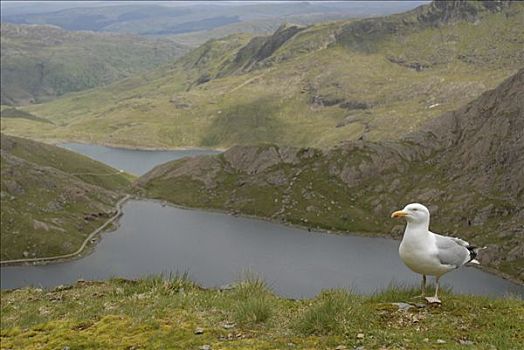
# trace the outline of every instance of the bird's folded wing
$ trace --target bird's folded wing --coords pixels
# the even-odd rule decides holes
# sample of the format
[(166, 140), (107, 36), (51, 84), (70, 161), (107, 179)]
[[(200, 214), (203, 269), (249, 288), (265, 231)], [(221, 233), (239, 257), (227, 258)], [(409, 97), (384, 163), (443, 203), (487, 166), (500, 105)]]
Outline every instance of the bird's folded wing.
[(459, 267), (465, 264), (469, 259), (470, 254), (468, 249), (466, 247), (470, 245), (467, 242), (457, 238), (443, 236), (435, 234), (437, 250), (437, 256), (441, 263), (441, 264), (454, 266), (455, 267)]

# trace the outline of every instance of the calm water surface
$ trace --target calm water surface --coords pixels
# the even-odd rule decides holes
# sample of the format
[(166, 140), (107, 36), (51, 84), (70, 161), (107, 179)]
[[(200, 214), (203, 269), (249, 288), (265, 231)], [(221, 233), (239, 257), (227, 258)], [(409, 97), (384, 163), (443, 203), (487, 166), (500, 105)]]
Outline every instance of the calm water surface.
[[(91, 255), (75, 261), (39, 266), (26, 266), (6, 267), (1, 269), (1, 288), (14, 288), (30, 285), (48, 287), (71, 283), (79, 279), (105, 279), (116, 276), (132, 278), (153, 274), (176, 272), (188, 272), (191, 279), (206, 287), (216, 287), (238, 280), (247, 269), (264, 278), (275, 292), (284, 296), (297, 298), (314, 296), (324, 288), (350, 288), (359, 293), (370, 293), (385, 288), (391, 283), (419, 285), (419, 278), (401, 263), (397, 251), (399, 242), (387, 239), (337, 235), (317, 233), (258, 220), (231, 216), (224, 214), (180, 209), (168, 206), (164, 207), (157, 202), (133, 200), (125, 204), (120, 226), (116, 231), (103, 234), (103, 238)], [(501, 296), (511, 292), (524, 296), (524, 288), (474, 268), (464, 268), (445, 275), (442, 279), (443, 284), (460, 293)]]
[(59, 146), (87, 156), (116, 168), (121, 169), (129, 173), (136, 175), (143, 175), (157, 165), (173, 160), (179, 159), (184, 157), (208, 154), (215, 154), (220, 152), (215, 150), (203, 149), (178, 150), (168, 151), (152, 151), (127, 149), (88, 144), (66, 143)]
[[(92, 254), (76, 261), (37, 266), (18, 266), (1, 268), (1, 287), (8, 289), (31, 285), (47, 287), (71, 283), (79, 279), (106, 279), (112, 277), (134, 278), (154, 274), (177, 272), (189, 272), (190, 278), (206, 287), (216, 287), (236, 281), (248, 270), (264, 278), (278, 294), (289, 297), (310, 297), (327, 288), (349, 288), (360, 293), (370, 293), (385, 288), (391, 283), (419, 285), (419, 277), (403, 266), (398, 255), (398, 242), (388, 239), (315, 233), (253, 219), (235, 217), (223, 214), (181, 209), (161, 205), (157, 202), (132, 200), (125, 205), (119, 228), (114, 232), (106, 233)], [(217, 153), (211, 150), (147, 151), (123, 149), (102, 146), (70, 143), (62, 146), (128, 172), (139, 175), (164, 162), (188, 156)], [(443, 277), (443, 284), (460, 293), (503, 296), (508, 293), (524, 294), (524, 288), (492, 275), (473, 268), (465, 268), (450, 273)]]

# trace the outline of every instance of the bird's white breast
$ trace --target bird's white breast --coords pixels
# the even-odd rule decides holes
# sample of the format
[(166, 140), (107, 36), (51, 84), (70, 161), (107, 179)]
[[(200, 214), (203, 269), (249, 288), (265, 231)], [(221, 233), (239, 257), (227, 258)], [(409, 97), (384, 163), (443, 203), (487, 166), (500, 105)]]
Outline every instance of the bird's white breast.
[(441, 264), (437, 257), (437, 249), (434, 237), (425, 230), (410, 229), (408, 225), (402, 241), (399, 247), (399, 254), (401, 259), (408, 268), (419, 274), (440, 276), (444, 273), (449, 271), (448, 267)]

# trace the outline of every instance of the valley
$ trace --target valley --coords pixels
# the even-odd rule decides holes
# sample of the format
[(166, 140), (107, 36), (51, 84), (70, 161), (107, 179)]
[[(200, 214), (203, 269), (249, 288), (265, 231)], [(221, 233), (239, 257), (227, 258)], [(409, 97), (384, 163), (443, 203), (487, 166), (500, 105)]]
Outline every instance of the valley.
[(341, 21), (304, 27), (292, 25), (283, 26), (270, 36), (253, 38), (250, 34), (237, 34), (206, 42), (169, 66), (115, 83), (110, 86), (67, 95), (54, 101), (22, 108), (25, 112), (50, 120), (52, 124), (23, 119), (2, 119), (2, 132), (42, 140), (71, 140), (120, 146), (165, 148), (188, 147), (227, 148), (237, 144), (271, 142), (284, 145), (326, 148), (347, 140), (397, 140), (434, 117), (460, 107), (518, 70), (524, 63), (522, 29), (524, 6), (520, 2), (498, 8), (473, 7), (441, 8), (434, 4), (394, 16), (354, 21)]

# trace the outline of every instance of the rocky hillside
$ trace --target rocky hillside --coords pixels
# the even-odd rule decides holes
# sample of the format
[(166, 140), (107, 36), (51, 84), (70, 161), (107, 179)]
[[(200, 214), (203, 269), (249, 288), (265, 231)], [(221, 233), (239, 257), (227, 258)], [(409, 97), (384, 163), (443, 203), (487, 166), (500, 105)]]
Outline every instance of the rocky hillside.
[(51, 25), (17, 25), (2, 23), (0, 32), (2, 48), (1, 55), (1, 104), (21, 104), (36, 103), (52, 99), (68, 92), (79, 91), (107, 84), (159, 66), (182, 55), (186, 50), (181, 46), (169, 41), (150, 40), (131, 35), (121, 34), (108, 34), (88, 32), (71, 32)]
[(123, 196), (122, 192), (127, 190), (131, 177), (116, 170), (88, 158), (60, 148), (2, 134), (1, 139), (1, 255), (1, 260), (52, 256), (70, 253), (79, 248), (84, 238), (114, 214), (116, 201)]
[(284, 25), (271, 35), (254, 38), (245, 34), (211, 40), (192, 51), (172, 65), (163, 67), (142, 76), (133, 77), (104, 88), (97, 88), (24, 109), (35, 116), (52, 121), (56, 125), (11, 118), (2, 122), (2, 132), (35, 138), (72, 139), (111, 144), (158, 147), (184, 147), (190, 146), (225, 148), (240, 144), (268, 142), (294, 146), (331, 147), (342, 141), (364, 138), (371, 141), (397, 140), (416, 129), (429, 119), (458, 108), (496, 85), (524, 65), (524, 2), (503, 3), (492, 7), (486, 2), (435, 2), (402, 14), (361, 20), (341, 21), (308, 26)]
[(476, 244), (489, 246), (480, 257), (483, 264), (524, 280), (524, 136), (524, 69), (493, 90), (485, 93), (461, 109), (445, 114), (425, 125), (421, 130), (408, 135), (398, 142), (371, 142), (362, 140), (345, 143), (326, 151), (312, 148), (296, 148), (271, 145), (233, 147), (221, 155), (190, 158), (164, 164), (154, 169), (139, 179), (138, 184), (152, 196), (188, 206), (220, 209), (233, 213), (256, 215), (315, 228), (374, 234), (393, 234), (399, 238), (404, 226), (393, 223), (389, 218), (390, 212), (410, 202), (427, 203), (432, 213), (432, 228), (438, 232), (465, 237)]

